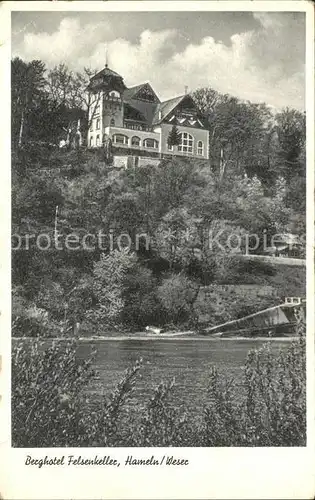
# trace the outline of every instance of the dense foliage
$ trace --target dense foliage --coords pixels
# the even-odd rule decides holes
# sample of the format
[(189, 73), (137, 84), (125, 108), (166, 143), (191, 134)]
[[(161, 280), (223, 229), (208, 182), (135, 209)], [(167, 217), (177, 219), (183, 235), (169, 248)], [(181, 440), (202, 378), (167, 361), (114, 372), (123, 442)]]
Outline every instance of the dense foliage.
[(305, 337), (301, 336), (277, 354), (272, 353), (268, 344), (260, 349), (249, 352), (241, 380), (238, 384), (221, 376), (214, 367), (209, 374), (208, 398), (199, 420), (187, 410), (183, 411), (171, 397), (176, 394), (176, 380), (160, 384), (145, 405), (131, 406), (133, 391), (141, 373), (146, 374), (140, 362), (126, 372), (110, 396), (93, 396), (93, 403), (88, 395), (89, 384), (95, 375), (92, 368), (92, 360), (82, 361), (78, 355), (76, 340), (70, 341), (66, 344), (58, 342), (48, 347), (38, 342), (27, 345), (20, 340), (13, 343), (12, 360), (12, 443), (14, 447), (116, 446), (306, 446), (306, 398)]
[[(103, 152), (81, 149), (60, 151), (57, 144), (74, 120), (81, 116), (85, 126), (89, 101), (84, 89), (92, 70), (74, 74), (63, 64), (48, 72), (41, 61), (25, 62), (17, 58), (12, 61), (12, 152), (13, 292), (14, 335), (60, 335), (70, 331), (79, 322), (84, 330), (140, 329), (149, 324), (182, 328), (196, 326), (198, 319), (194, 305), (200, 286), (223, 284), (261, 284), (275, 286), (277, 304), (286, 295), (303, 295), (305, 276), (300, 268), (285, 268), (263, 263), (242, 261), (231, 248), (209, 247), (209, 233), (218, 234), (223, 245), (231, 234), (242, 241), (238, 252), (244, 252), (245, 235), (258, 235), (260, 242), (254, 253), (262, 253), (261, 241), (266, 234), (268, 240), (276, 233), (305, 234), (305, 115), (289, 108), (273, 114), (268, 106), (242, 102), (230, 96), (220, 94), (211, 89), (201, 89), (192, 94), (208, 123), (210, 134), (210, 162), (183, 158), (163, 159), (158, 166), (149, 165), (136, 169), (118, 170), (107, 164)], [(256, 297), (247, 304), (232, 301), (228, 310), (214, 305), (213, 318), (218, 322), (239, 317), (242, 312), (254, 312), (266, 305), (264, 301)], [(174, 128), (170, 135), (170, 142), (175, 145), (178, 131)], [(248, 244), (255, 245), (255, 239), (251, 236)]]
[[(208, 323), (215, 324), (237, 318), (282, 301), (285, 295), (305, 295), (305, 274), (301, 267), (286, 267), (259, 261), (248, 261), (241, 258), (248, 246), (257, 254), (264, 253), (263, 240), (269, 241), (277, 233), (305, 234), (305, 114), (289, 108), (272, 112), (267, 105), (244, 102), (209, 88), (199, 89), (193, 95), (210, 130), (209, 161), (184, 158), (161, 159), (160, 164), (126, 169), (114, 169), (104, 152), (74, 147), (73, 133), (79, 119), (84, 133), (89, 125), (87, 118), (90, 104), (85, 88), (93, 69), (74, 74), (63, 63), (49, 72), (41, 61), (25, 62), (16, 57), (12, 62), (12, 273), (13, 336), (37, 338), (12, 340), (12, 445), (21, 447), (80, 446), (304, 446), (306, 441), (305, 374), (305, 344), (303, 335), (275, 358), (268, 347), (249, 353), (240, 386), (223, 379), (214, 368), (209, 375), (209, 396), (199, 423), (188, 413), (182, 414), (172, 400), (176, 380), (158, 386), (145, 406), (136, 412), (130, 406), (133, 389), (143, 369), (140, 362), (127, 371), (111, 395), (91, 401), (89, 395), (90, 384), (94, 378), (93, 359), (84, 361), (80, 358), (76, 333), (91, 335), (115, 331), (136, 331), (150, 325), (182, 329), (199, 327), (200, 313), (197, 305), (201, 287), (211, 285), (218, 299), (206, 308), (212, 313)], [(276, 296), (240, 298), (218, 286), (230, 284), (270, 285)], [(178, 131), (174, 126), (167, 140), (170, 146), (178, 144)], [(61, 139), (70, 147), (58, 150)], [(68, 340), (50, 340), (62, 336)]]

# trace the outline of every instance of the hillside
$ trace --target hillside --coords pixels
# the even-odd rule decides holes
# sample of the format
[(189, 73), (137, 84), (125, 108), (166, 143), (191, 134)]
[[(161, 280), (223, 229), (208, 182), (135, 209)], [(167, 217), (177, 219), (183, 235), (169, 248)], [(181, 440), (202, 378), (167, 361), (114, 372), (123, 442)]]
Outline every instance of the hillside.
[[(194, 306), (202, 287), (246, 284), (274, 287), (274, 296), (234, 299), (229, 308), (221, 306), (227, 301), (223, 294), (221, 305), (214, 312), (211, 321), (219, 321), (252, 312), (287, 295), (304, 295), (305, 269), (273, 265), (267, 262), (246, 262), (236, 257), (247, 252), (263, 255), (275, 235), (291, 233), (304, 239), (305, 229), (305, 116), (295, 110), (285, 109), (271, 117), (267, 106), (241, 102), (234, 98), (216, 93), (211, 88), (201, 89), (193, 94), (210, 132), (209, 161), (169, 155), (158, 163), (123, 169), (114, 168), (102, 148), (68, 147), (62, 150), (56, 145), (70, 122), (87, 111), (79, 97), (73, 107), (65, 90), (63, 102), (56, 101), (48, 89), (44, 65), (40, 61), (28, 63), (15, 59), (12, 63), (12, 267), (14, 331), (16, 335), (56, 335), (66, 331), (71, 332), (80, 324), (82, 329), (93, 334), (104, 330), (136, 331), (150, 325), (177, 328), (195, 327), (198, 323)], [(305, 248), (298, 251), (304, 258)]]

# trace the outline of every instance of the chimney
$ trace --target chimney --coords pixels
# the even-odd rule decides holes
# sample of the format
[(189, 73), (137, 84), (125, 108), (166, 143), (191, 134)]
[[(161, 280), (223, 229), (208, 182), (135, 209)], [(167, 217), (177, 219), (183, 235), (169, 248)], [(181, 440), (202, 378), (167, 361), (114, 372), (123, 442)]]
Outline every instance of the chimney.
[(185, 89), (185, 95), (189, 94), (188, 93), (188, 87), (186, 84)]

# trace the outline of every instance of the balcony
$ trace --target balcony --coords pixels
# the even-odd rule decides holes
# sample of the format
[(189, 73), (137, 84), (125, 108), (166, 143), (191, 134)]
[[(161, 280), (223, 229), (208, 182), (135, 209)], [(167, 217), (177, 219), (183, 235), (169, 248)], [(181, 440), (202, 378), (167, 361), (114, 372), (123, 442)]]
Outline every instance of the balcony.
[(121, 97), (116, 96), (108, 94), (104, 94), (103, 96), (103, 100), (105, 101), (116, 102), (121, 104), (122, 102), (122, 101)]
[(125, 120), (123, 126), (123, 128), (130, 129), (128, 130), (140, 131), (153, 132), (153, 128), (145, 124), (132, 120)]
[(136, 130), (125, 127), (117, 127), (111, 126), (105, 128), (105, 133), (111, 137), (113, 142), (113, 146), (125, 148), (125, 149), (132, 148), (138, 150), (143, 150), (155, 152), (159, 152), (161, 145), (160, 134), (150, 131)]

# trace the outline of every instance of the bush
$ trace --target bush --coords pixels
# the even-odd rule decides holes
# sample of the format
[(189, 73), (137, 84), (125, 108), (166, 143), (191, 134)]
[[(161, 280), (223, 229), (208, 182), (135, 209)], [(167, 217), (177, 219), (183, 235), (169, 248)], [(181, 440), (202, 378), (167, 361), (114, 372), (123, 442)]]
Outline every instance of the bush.
[(157, 290), (157, 295), (162, 305), (166, 312), (166, 317), (168, 321), (174, 324), (182, 324), (187, 323), (190, 319), (192, 322), (194, 317), (193, 310), (193, 304), (198, 293), (199, 287), (196, 283), (184, 276), (174, 274), (169, 277), (164, 279), (162, 283)]
[(305, 339), (302, 337), (293, 341), (288, 350), (280, 352), (278, 356), (272, 356), (268, 345), (249, 353), (244, 370), (244, 377), (238, 384), (221, 378), (215, 368), (211, 371), (209, 383), (209, 399), (199, 423), (186, 412), (182, 412), (173, 404), (174, 381), (159, 386), (144, 407), (132, 407), (131, 396), (140, 373), (141, 361), (126, 372), (114, 391), (109, 395), (90, 402), (88, 395), (88, 387), (95, 374), (92, 368), (92, 359), (84, 361), (78, 357), (76, 340), (63, 344), (54, 342), (49, 348), (36, 341), (29, 344), (14, 343), (12, 351), (12, 445), (20, 447), (115, 446), (306, 446), (306, 394)]
[(27, 447), (70, 446), (80, 442), (82, 417), (81, 416), (81, 407), (83, 391), (93, 375), (90, 361), (77, 361), (73, 340), (64, 345), (56, 342), (46, 349), (44, 343), (36, 341), (27, 344), (20, 341), (13, 346), (12, 359), (12, 446)]
[(205, 411), (205, 425), (203, 430), (205, 446), (306, 446), (306, 354), (304, 337), (292, 342), (287, 352), (280, 351), (279, 355), (275, 358), (271, 357), (270, 344), (265, 345), (262, 349), (249, 352), (245, 367), (241, 390), (243, 393), (239, 399), (235, 399), (240, 391), (234, 383), (220, 380), (217, 371), (213, 370), (210, 376), (209, 395), (209, 403)]

